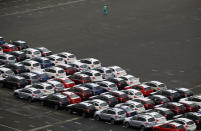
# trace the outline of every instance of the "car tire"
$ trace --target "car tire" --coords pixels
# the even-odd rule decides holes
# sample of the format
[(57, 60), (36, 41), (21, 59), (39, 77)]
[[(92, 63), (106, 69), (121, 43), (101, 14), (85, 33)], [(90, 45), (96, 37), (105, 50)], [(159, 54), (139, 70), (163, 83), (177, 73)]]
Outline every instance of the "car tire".
[(28, 99), (29, 104), (30, 103), (32, 102), (32, 98), (30, 96)]
[(111, 119), (110, 122), (111, 124), (115, 125), (116, 123), (114, 119)]
[(72, 114), (73, 114), (73, 110), (71, 109), (69, 109), (69, 113)]
[(15, 93), (14, 94), (13, 96), (16, 98), (19, 98), (19, 94)]
[(99, 115), (96, 115), (95, 118), (95, 120), (100, 121), (101, 119)]
[(58, 104), (57, 106), (56, 104), (54, 107), (55, 110), (58, 110), (59, 108)]
[(3, 83), (0, 83), (0, 88), (4, 87), (3, 86)]
[(143, 126), (141, 126), (139, 131), (145, 131), (145, 127)]
[(85, 119), (87, 116), (87, 114), (86, 113), (82, 113), (82, 115)]
[(130, 126), (129, 122), (127, 122), (123, 125), (127, 128), (131, 127)]

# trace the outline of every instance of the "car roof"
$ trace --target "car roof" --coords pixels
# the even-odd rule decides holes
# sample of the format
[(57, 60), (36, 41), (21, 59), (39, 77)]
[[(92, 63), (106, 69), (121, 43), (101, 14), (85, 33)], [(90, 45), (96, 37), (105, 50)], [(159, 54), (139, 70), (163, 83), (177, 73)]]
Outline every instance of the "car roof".
[(148, 113), (144, 113), (152, 116), (154, 116), (159, 114), (161, 113), (155, 112), (150, 112)]
[(154, 108), (162, 111), (167, 111), (171, 110), (166, 108), (160, 107), (156, 107), (158, 108)]
[(124, 91), (130, 91), (135, 93), (139, 92), (141, 92), (135, 89), (128, 89)]
[(82, 104), (86, 106), (91, 106), (93, 105), (87, 102), (80, 102), (80, 104)]
[(124, 79), (117, 77), (112, 79), (119, 81), (125, 80)]
[(171, 124), (177, 127), (183, 125), (175, 122), (171, 122), (168, 124)]
[(153, 118), (153, 117), (147, 114), (139, 114), (136, 116), (142, 117), (146, 119)]
[(151, 81), (149, 82), (157, 85), (165, 84), (164, 83), (157, 81)]
[(193, 121), (187, 118), (178, 118), (175, 120), (181, 120), (186, 122)]
[(73, 55), (74, 55), (74, 54), (67, 52), (61, 52), (57, 54), (61, 54), (66, 56)]
[(24, 52), (20, 51), (12, 51), (15, 53), (20, 54), (24, 54)]
[(48, 83), (55, 84), (62, 84), (59, 82), (54, 80), (50, 80), (49, 82), (48, 80)]
[(64, 93), (62, 94), (70, 95), (75, 94), (75, 93), (67, 91), (65, 91), (61, 93)]
[(10, 71), (11, 69), (4, 67), (0, 67), (0, 70), (3, 71)]
[(74, 64), (79, 66), (83, 65), (87, 65), (78, 61), (76, 61), (71, 64)]
[(104, 94), (100, 96), (104, 96), (108, 98), (113, 98), (114, 96), (108, 94)]
[(84, 58), (79, 60), (87, 60), (92, 62), (96, 61), (100, 61), (98, 59), (92, 58)]
[(16, 40), (18, 41), (14, 41), (14, 42), (23, 43), (27, 43), (25, 41), (21, 40)]
[(59, 70), (64, 70), (62, 68), (54, 66), (53, 66), (48, 69)]
[(160, 95), (152, 95), (160, 98), (167, 98), (167, 97)]
[(183, 91), (191, 91), (189, 89), (185, 88), (179, 88), (176, 90)]
[(121, 77), (124, 77), (128, 79), (134, 77), (135, 79), (135, 76), (131, 75), (125, 75)]
[(18, 79), (26, 79), (23, 77), (15, 75), (14, 77)]
[(6, 43), (6, 44), (3, 45), (10, 47), (14, 47), (16, 45)]
[(99, 83), (103, 83), (108, 85), (115, 84), (109, 81), (103, 81)]
[(183, 105), (183, 104), (176, 102), (168, 102), (171, 104), (177, 106), (179, 106)]
[(98, 84), (94, 83), (85, 83), (88, 85), (95, 86), (100, 86)]
[(45, 82), (42, 83), (37, 83), (37, 85), (40, 85), (45, 87), (50, 86), (52, 85)]
[(90, 101), (92, 101), (98, 103), (107, 103), (105, 101), (98, 99), (94, 99)]
[(181, 103), (188, 104), (193, 104), (193, 102), (191, 101), (181, 101)]
[(150, 99), (145, 97), (143, 98), (135, 98), (137, 99), (145, 101), (148, 101), (152, 99)]
[(142, 104), (140, 103), (135, 101), (129, 100), (125, 103), (129, 103), (137, 105)]
[(125, 94), (124, 92), (120, 91), (112, 91), (112, 92), (120, 94), (120, 95)]
[(37, 91), (38, 89), (30, 87), (31, 88), (27, 88), (32, 91)]
[(177, 91), (170, 89), (169, 89), (165, 91), (172, 93), (176, 93)]
[(60, 98), (66, 98), (66, 96), (62, 94), (58, 93), (54, 94), (52, 94)]
[(31, 72), (24, 72), (26, 73), (21, 73), (29, 76), (36, 76), (36, 74)]
[(9, 54), (7, 54), (3, 53), (5, 54), (0, 54), (0, 56), (7, 57), (13, 57), (13, 55)]
[(90, 90), (87, 88), (82, 86), (78, 86), (74, 88), (79, 88), (83, 90)]
[(55, 54), (51, 55), (47, 57), (58, 59), (56, 58), (62, 58), (63, 60), (63, 58)]
[(151, 87), (145, 84), (140, 84), (138, 85), (144, 87), (142, 88), (146, 88)]
[(78, 71), (77, 73), (74, 74), (77, 75), (78, 75), (82, 77), (90, 77), (88, 75), (79, 73)]
[(25, 66), (23, 64), (19, 63), (15, 63), (12, 65), (21, 66)]
[(36, 63), (40, 63), (39, 62), (29, 59), (27, 59), (22, 62), (27, 62), (32, 64)]
[(99, 73), (98, 71), (94, 70), (88, 70), (90, 71), (85, 71), (87, 72), (94, 73), (92, 74)]
[(110, 66), (107, 68), (117, 69), (122, 67), (115, 65), (114, 66)]
[(32, 48), (31, 48), (27, 48), (23, 50), (27, 50), (32, 52), (37, 51), (39, 50)]

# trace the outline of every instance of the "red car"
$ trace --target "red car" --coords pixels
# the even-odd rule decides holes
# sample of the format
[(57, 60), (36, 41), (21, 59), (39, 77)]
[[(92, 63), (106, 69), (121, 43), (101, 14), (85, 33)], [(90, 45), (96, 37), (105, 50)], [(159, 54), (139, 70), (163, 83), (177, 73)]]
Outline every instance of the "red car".
[(192, 102), (188, 101), (182, 101), (178, 103), (182, 103), (186, 108), (186, 111), (189, 112), (197, 112), (200, 108), (200, 107)]
[(186, 112), (186, 108), (183, 104), (175, 102), (167, 102), (169, 103), (164, 103), (162, 106), (162, 107), (167, 108), (171, 110), (177, 115), (182, 114)]
[(81, 102), (81, 98), (79, 96), (72, 92), (70, 92), (66, 91), (61, 93), (66, 96), (67, 96), (70, 104), (80, 103)]
[(86, 83), (91, 82), (91, 80), (89, 76), (84, 74), (76, 73), (72, 75), (68, 78), (75, 82), (75, 84), (82, 84)]
[(152, 88), (151, 90), (151, 87), (144, 84), (139, 84), (141, 85), (133, 85), (125, 87), (124, 89), (135, 89), (142, 92), (144, 96), (149, 96), (151, 92), (152, 94), (153, 90)]
[(109, 94), (116, 97), (117, 98), (119, 102), (125, 102), (129, 100), (129, 98), (127, 94), (121, 91), (112, 91), (107, 93)]
[(132, 101), (134, 101), (139, 102), (144, 105), (145, 109), (153, 109), (155, 105), (155, 103), (153, 102), (154, 101), (148, 98), (137, 98)]
[(4, 53), (14, 51), (18, 51), (18, 49), (15, 45), (9, 44), (5, 44), (1, 45), (2, 48)]
[(185, 127), (181, 124), (175, 122), (171, 122), (169, 123), (164, 124), (157, 126), (153, 127), (153, 131), (186, 131)]
[(85, 87), (79, 86), (76, 87), (67, 89), (69, 90), (66, 90), (74, 93), (82, 98), (82, 100), (85, 100), (92, 96), (93, 94), (91, 90)]
[(70, 65), (66, 64), (61, 64), (63, 65), (57, 65), (57, 67), (59, 67), (65, 70), (66, 74), (67, 75), (71, 75), (75, 73), (76, 71), (77, 70)]
[(63, 83), (63, 84), (65, 88), (69, 88), (74, 87), (75, 84), (76, 83), (68, 78), (54, 78), (54, 80), (59, 82)]

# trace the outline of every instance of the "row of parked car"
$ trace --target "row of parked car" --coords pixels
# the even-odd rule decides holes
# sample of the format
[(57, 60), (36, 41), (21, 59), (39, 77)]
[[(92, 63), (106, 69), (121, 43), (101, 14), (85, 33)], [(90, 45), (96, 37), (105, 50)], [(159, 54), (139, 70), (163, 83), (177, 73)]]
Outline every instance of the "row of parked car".
[(167, 88), (166, 84), (158, 81), (140, 82), (140, 79), (127, 73), (127, 71), (118, 66), (114, 66), (104, 67), (99, 60), (92, 58), (77, 59), (74, 54), (67, 52), (63, 52), (55, 54), (45, 47), (32, 48), (24, 41), (19, 40), (8, 43), (4, 41), (3, 37), (0, 37), (0, 45), (1, 49), (0, 56), (0, 87), (5, 88), (10, 88), (14, 90), (14, 96), (17, 98), (25, 99), (31, 102), (36, 101), (40, 102), (42, 106), (49, 106), (55, 109), (64, 109), (73, 114), (82, 115), (86, 117), (94, 117), (97, 121), (102, 120), (111, 122), (112, 124), (123, 123), (125, 127), (134, 127), (143, 130), (150, 128), (156, 131), (174, 131), (195, 130), (201, 128), (201, 111), (199, 110), (201, 105), (201, 95), (196, 95), (190, 90), (185, 88), (169, 89)]

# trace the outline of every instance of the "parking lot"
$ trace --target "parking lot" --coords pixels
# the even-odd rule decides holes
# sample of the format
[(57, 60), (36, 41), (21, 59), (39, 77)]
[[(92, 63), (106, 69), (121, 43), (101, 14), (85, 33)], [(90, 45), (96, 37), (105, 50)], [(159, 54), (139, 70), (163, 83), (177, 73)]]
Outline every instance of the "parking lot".
[[(104, 66), (114, 65), (118, 65), (124, 68), (131, 74), (140, 78), (141, 81), (158, 80), (167, 84), (169, 88), (184, 87), (192, 89), (196, 93), (201, 93), (201, 12), (201, 1), (199, 0), (112, 0), (42, 0), (9, 0), (11, 1), (0, 0), (0, 35), (4, 36), (6, 40), (17, 40), (19, 39), (27, 41), (33, 47), (44, 46), (57, 53), (63, 51), (68, 51), (74, 53), (79, 58), (93, 57), (99, 59)], [(55, 111), (52, 109), (42, 107), (39, 103), (30, 104), (25, 101), (18, 100), (13, 98), (11, 90), (4, 88), (0, 90), (0, 131), (9, 131), (13, 130), (17, 131), (24, 130), (36, 131), (40, 130), (59, 131), (65, 130), (76, 131), (90, 131), (94, 130), (101, 131), (112, 131), (133, 130), (122, 127), (122, 125), (113, 125), (103, 122), (98, 122), (91, 118), (88, 119), (74, 115), (70, 115), (67, 111)], [(110, 13), (106, 16), (103, 15), (103, 5), (108, 4)]]

